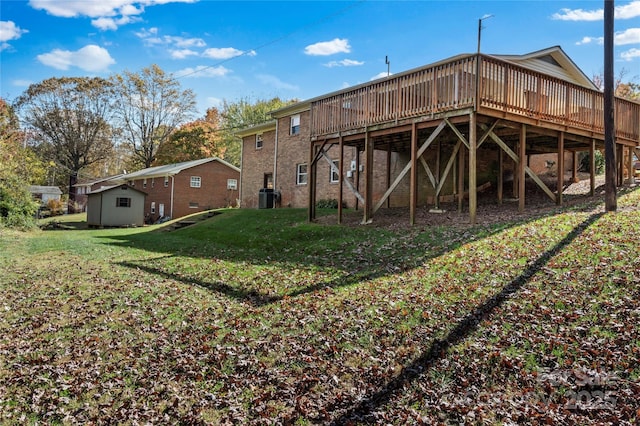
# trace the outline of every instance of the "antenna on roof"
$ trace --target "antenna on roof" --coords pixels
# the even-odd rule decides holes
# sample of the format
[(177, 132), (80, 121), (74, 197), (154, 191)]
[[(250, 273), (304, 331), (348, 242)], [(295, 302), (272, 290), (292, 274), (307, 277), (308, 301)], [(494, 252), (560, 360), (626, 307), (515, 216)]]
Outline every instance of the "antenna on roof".
[(495, 15), (490, 14), (486, 14), (478, 20), (478, 32), (477, 47), (477, 51), (478, 55), (480, 53), (481, 39), (482, 25), (482, 21), (490, 18), (494, 16)]
[(390, 62), (387, 55), (386, 57), (385, 55), (385, 63), (387, 66), (387, 77), (391, 76), (390, 75)]

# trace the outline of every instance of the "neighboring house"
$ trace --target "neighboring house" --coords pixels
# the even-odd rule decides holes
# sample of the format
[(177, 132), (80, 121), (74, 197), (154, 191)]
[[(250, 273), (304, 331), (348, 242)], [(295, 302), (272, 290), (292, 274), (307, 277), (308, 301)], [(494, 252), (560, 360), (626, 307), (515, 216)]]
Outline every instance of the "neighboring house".
[[(595, 151), (604, 148), (604, 95), (560, 48), (556, 46), (523, 55), (462, 54), (435, 63), (294, 104), (273, 112), (274, 122), (243, 130), (237, 134), (243, 139), (241, 197), (243, 207), (254, 207), (259, 188), (271, 185), (281, 192), (281, 206), (300, 206), (306, 203), (311, 221), (314, 217), (317, 200), (336, 197), (339, 202), (338, 217), (340, 222), (343, 204), (352, 204), (354, 197), (363, 208), (363, 222), (369, 222), (380, 207), (403, 205), (409, 207), (409, 220), (413, 224), (417, 205), (425, 205), (440, 210), (440, 202), (453, 202), (459, 211), (467, 199), (470, 222), (475, 222), (479, 187), (492, 187), (491, 193), (500, 204), (507, 189), (518, 199), (518, 210), (524, 211), (526, 186), (537, 185), (557, 204), (562, 204), (565, 176), (557, 171), (571, 171), (575, 180), (578, 153), (587, 152), (593, 160)], [(632, 152), (640, 143), (640, 103), (615, 98), (616, 140), (619, 185), (633, 173)], [(555, 170), (558, 182), (549, 188), (537, 174)], [(337, 164), (337, 173), (329, 172), (327, 158)], [(592, 194), (596, 185), (593, 170), (590, 178)]]
[(76, 197), (75, 202), (77, 206), (76, 211), (86, 211), (86, 207), (88, 196), (90, 192), (98, 190), (108, 186), (113, 186), (113, 181), (122, 175), (114, 175), (111, 176), (100, 178), (79, 182), (74, 185), (76, 189)]
[(237, 205), (239, 196), (240, 169), (216, 157), (153, 167), (118, 176), (113, 181), (119, 183), (125, 183), (147, 194), (144, 209), (145, 220), (149, 223), (153, 223), (162, 218), (177, 218), (201, 211), (210, 209), (227, 207)]
[(35, 199), (40, 200), (41, 204), (46, 205), (50, 200), (54, 200), (59, 201), (61, 198), (62, 192), (59, 187), (55, 186), (30, 186), (29, 190), (31, 192)]
[(87, 223), (89, 227), (108, 227), (131, 226), (144, 226), (144, 217), (145, 193), (139, 190), (132, 188), (125, 184), (109, 186), (103, 188), (89, 193), (87, 203)]

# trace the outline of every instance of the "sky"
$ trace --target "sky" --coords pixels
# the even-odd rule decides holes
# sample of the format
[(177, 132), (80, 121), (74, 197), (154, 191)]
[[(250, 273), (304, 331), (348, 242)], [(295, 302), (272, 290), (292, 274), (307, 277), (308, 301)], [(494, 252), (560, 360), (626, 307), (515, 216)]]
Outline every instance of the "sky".
[[(273, 98), (304, 100), (441, 60), (462, 53), (477, 51), (478, 23), (482, 18), (481, 52), (491, 54), (523, 54), (559, 45), (587, 76), (602, 74), (604, 67), (603, 28), (603, 1), (521, 0), (323, 1), (110, 0), (1, 0), (0, 5), (0, 97), (11, 102), (31, 85), (53, 77), (105, 77), (125, 71), (136, 72), (155, 64), (178, 80), (183, 89), (191, 89), (196, 95), (199, 116), (203, 116), (208, 108), (243, 99), (253, 102)], [(640, 82), (640, 0), (616, 0), (615, 5), (614, 67), (616, 75), (623, 73), (626, 81)]]

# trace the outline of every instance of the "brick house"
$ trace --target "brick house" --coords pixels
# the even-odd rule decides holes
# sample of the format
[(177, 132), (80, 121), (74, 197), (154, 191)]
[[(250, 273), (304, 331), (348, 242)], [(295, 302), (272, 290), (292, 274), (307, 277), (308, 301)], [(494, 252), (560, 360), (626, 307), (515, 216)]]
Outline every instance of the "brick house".
[[(592, 196), (595, 188), (594, 161), (595, 151), (604, 149), (603, 94), (558, 45), (522, 55), (461, 54), (421, 67), (303, 101), (272, 112), (273, 121), (237, 132), (242, 139), (241, 207), (255, 207), (260, 187), (271, 187), (281, 193), (281, 206), (308, 207), (310, 221), (315, 218), (316, 201), (335, 197), (339, 202), (338, 223), (341, 219), (343, 205), (362, 207), (366, 224), (380, 207), (405, 206), (409, 208), (409, 222), (414, 223), (416, 206), (440, 207), (441, 202), (451, 202), (451, 208), (461, 211), (466, 199), (471, 223), (475, 222), (478, 199), (485, 187), (499, 205), (506, 196), (518, 201), (518, 211), (524, 211), (527, 187), (539, 188), (556, 204), (562, 205), (567, 172), (571, 172), (570, 179), (577, 179), (578, 153), (586, 153), (591, 161), (590, 183)], [(618, 98), (615, 102), (618, 185), (633, 174), (632, 154), (640, 144), (640, 103)], [(540, 173), (547, 173), (546, 179), (540, 179)]]
[(153, 223), (162, 217), (169, 218), (177, 218), (201, 211), (211, 209), (228, 207), (237, 205), (239, 194), (240, 169), (216, 157), (202, 159), (148, 168), (115, 177), (112, 181), (118, 183), (125, 183), (147, 194), (144, 209), (145, 220), (149, 223)]

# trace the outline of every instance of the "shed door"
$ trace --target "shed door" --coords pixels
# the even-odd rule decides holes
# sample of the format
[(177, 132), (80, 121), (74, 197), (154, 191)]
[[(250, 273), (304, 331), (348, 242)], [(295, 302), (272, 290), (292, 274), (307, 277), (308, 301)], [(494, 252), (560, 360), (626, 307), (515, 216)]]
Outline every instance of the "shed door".
[(159, 205), (159, 216), (162, 217), (164, 216), (164, 205), (165, 204), (161, 203)]

